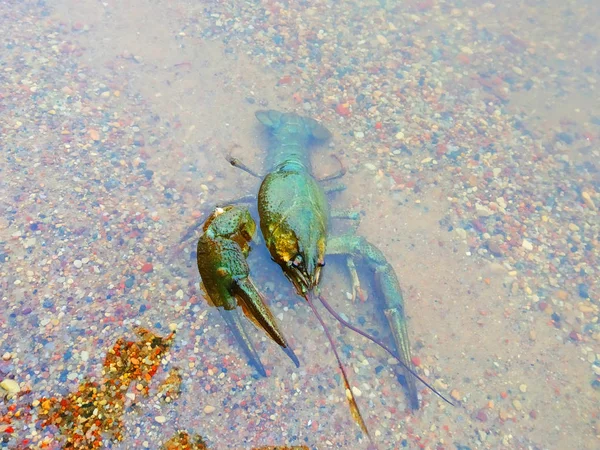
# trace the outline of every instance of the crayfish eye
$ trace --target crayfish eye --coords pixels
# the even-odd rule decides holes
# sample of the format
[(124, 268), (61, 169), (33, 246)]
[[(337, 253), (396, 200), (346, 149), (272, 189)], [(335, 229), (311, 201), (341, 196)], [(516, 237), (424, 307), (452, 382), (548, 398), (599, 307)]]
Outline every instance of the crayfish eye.
[(292, 263), (295, 267), (299, 267), (302, 263), (302, 256), (300, 255), (296, 255), (296, 256), (292, 262)]

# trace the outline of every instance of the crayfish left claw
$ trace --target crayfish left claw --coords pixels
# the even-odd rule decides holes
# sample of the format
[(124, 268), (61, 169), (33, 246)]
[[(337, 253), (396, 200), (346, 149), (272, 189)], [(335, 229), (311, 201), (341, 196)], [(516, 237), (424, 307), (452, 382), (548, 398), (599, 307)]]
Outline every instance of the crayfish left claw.
[(244, 313), (253, 323), (266, 332), (269, 337), (278, 343), (298, 368), (300, 363), (279, 328), (271, 312), (249, 277), (249, 269), (246, 258), (250, 250), (249, 243), (255, 232), (255, 223), (247, 209), (230, 205), (222, 208), (217, 208), (204, 224), (204, 234), (200, 237), (197, 247), (197, 258), (198, 268), (204, 289), (209, 299), (218, 309), (253, 366), (265, 377), (266, 372), (247, 334), (237, 308), (241, 306)]

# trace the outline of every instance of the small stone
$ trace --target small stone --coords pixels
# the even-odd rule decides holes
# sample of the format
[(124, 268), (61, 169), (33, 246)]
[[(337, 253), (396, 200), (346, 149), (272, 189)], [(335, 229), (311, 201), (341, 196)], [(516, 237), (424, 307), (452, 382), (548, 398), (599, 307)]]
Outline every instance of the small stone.
[(448, 385), (438, 378), (439, 379), (436, 379), (432, 386), (439, 390), (446, 390), (448, 387)]
[(555, 294), (558, 299), (562, 301), (563, 301), (567, 300), (569, 296), (568, 292), (567, 292), (563, 290), (557, 290)]
[(166, 417), (161, 415), (162, 416), (157, 416), (155, 417), (155, 421), (160, 424), (162, 424), (166, 422)]
[(519, 390), (523, 393), (526, 393), (527, 391), (527, 386), (526, 384), (522, 384), (519, 386)]
[(81, 360), (84, 362), (88, 361), (89, 357), (89, 352), (84, 350), (85, 351), (81, 351), (80, 356)]
[(215, 411), (216, 408), (214, 406), (208, 405), (206, 406), (205, 406), (203, 410), (205, 414), (209, 414)]
[(514, 399), (512, 403), (514, 407), (517, 411), (520, 411), (522, 409), (522, 405), (520, 401), (518, 399)]
[(525, 249), (529, 251), (533, 250), (533, 244), (529, 241), (525, 239), (523, 239), (522, 246)]
[(569, 145), (570, 143), (571, 145), (574, 141), (574, 139), (572, 135), (566, 132), (561, 132), (556, 134), (556, 138), (561, 141)]
[(352, 387), (352, 391), (354, 395), (354, 396), (359, 397), (363, 394), (362, 393), (360, 389), (355, 386)]
[(376, 171), (377, 169), (377, 168), (374, 164), (370, 163), (366, 163), (365, 166), (368, 170), (372, 171)]
[(453, 389), (450, 394), (451, 397), (456, 400), (460, 400), (460, 394), (458, 390), (457, 389)]
[(153, 265), (150, 263), (145, 263), (142, 267), (141, 269), (143, 273), (151, 273), (153, 270)]
[(481, 409), (477, 412), (476, 417), (476, 419), (482, 422), (486, 422), (488, 418), (486, 413), (485, 410)]
[(12, 379), (4, 379), (0, 384), (0, 388), (6, 392), (5, 396), (9, 399), (13, 397), (18, 393), (20, 392), (20, 387), (18, 383), (14, 380)]
[(90, 138), (94, 141), (99, 141), (100, 139), (100, 135), (98, 131), (94, 129), (90, 129), (92, 130), (89, 130), (89, 134)]
[(10, 352), (5, 352), (2, 357), (3, 360), (6, 361), (10, 360), (12, 356)]
[(503, 242), (502, 237), (498, 236), (494, 236), (493, 238), (489, 239), (487, 243), (487, 247), (491, 254), (495, 256), (504, 256), (505, 253), (504, 250), (501, 246)]
[(530, 330), (529, 334), (529, 338), (531, 341), (535, 341), (537, 337), (537, 332), (536, 334), (535, 330)]
[(388, 40), (382, 35), (377, 35), (377, 39), (380, 44), (382, 45), (386, 45), (388, 44)]
[(574, 231), (579, 231), (579, 226), (573, 223), (570, 223), (568, 227), (570, 228), (568, 229), (572, 231), (576, 232)]
[(81, 268), (83, 264), (81, 260), (75, 260), (73, 263), (73, 265), (77, 268)]
[(584, 202), (590, 209), (595, 210), (596, 208), (596, 206), (591, 196), (588, 192), (583, 191), (581, 194), (581, 196)]

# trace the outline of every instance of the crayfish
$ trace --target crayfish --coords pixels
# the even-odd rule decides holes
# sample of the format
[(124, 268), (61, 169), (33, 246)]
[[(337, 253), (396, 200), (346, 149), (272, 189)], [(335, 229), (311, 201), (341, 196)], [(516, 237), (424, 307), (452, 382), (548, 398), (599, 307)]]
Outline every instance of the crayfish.
[[(347, 396), (353, 416), (366, 434), (370, 437), (349, 384), (347, 375), (330, 334), (312, 300), (317, 297), (326, 309), (344, 325), (379, 345), (400, 362), (404, 371), (410, 405), (415, 410), (419, 405), (415, 379), (419, 379), (445, 401), (451, 403), (416, 374), (412, 361), (402, 292), (395, 272), (381, 251), (362, 237), (351, 234), (336, 236), (329, 236), (331, 218), (359, 218), (357, 213), (330, 211), (326, 191), (312, 173), (309, 148), (311, 141), (324, 141), (332, 135), (326, 128), (313, 119), (293, 114), (271, 110), (256, 112), (257, 119), (269, 129), (271, 137), (267, 160), (269, 171), (266, 175), (260, 175), (232, 157), (230, 163), (263, 180), (258, 195), (258, 211), (261, 231), (272, 259), (277, 263), (294, 286), (297, 293), (307, 301), (326, 333), (343, 376)], [(245, 207), (231, 205), (213, 212), (204, 226), (204, 233), (198, 243), (197, 260), (202, 282), (210, 300), (217, 306), (253, 365), (264, 375), (264, 370), (236, 312), (236, 305), (240, 304), (247, 317), (279, 344), (298, 367), (298, 361), (279, 328), (260, 294), (249, 279), (249, 270), (245, 260), (249, 250), (249, 243), (256, 225)], [(352, 280), (353, 297), (362, 293), (354, 262), (361, 258), (373, 272), (386, 317), (398, 352), (391, 350), (380, 341), (353, 326), (337, 314), (319, 293), (318, 286), (327, 255), (344, 255)], [(329, 180), (343, 175), (343, 171), (326, 179)], [(189, 228), (185, 241), (197, 226)]]

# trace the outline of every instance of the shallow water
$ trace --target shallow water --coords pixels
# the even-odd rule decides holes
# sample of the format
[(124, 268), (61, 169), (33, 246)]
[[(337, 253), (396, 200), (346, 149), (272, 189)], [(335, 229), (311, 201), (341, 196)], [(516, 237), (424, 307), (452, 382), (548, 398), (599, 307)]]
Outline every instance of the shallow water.
[[(178, 240), (217, 203), (257, 192), (259, 181), (227, 164), (231, 154), (261, 172), (268, 138), (253, 114), (261, 108), (294, 111), (320, 120), (334, 135), (328, 144), (314, 148), (313, 165), (319, 177), (337, 171), (336, 155), (349, 170), (342, 180), (348, 189), (331, 197), (332, 206), (362, 211), (359, 231), (384, 252), (402, 282), (417, 371), (457, 404), (450, 408), (420, 384), (422, 408), (411, 412), (394, 363), (381, 350), (326, 318), (351, 377), (374, 444), (379, 448), (477, 449), (482, 448), (593, 449), (599, 444), (600, 339), (598, 289), (600, 180), (598, 174), (600, 37), (597, 31), (600, 5), (593, 1), (479, 2), (409, 1), (318, 2), (58, 1), (50, 2), (6, 1), (0, 4), (0, 94), (1, 164), (0, 264), (3, 311), (0, 317), (0, 379), (17, 381), (19, 393), (0, 404), (1, 448), (63, 448), (68, 433), (58, 425), (43, 425), (46, 398), (66, 399), (89, 379), (98, 386), (112, 380), (102, 366), (117, 342), (135, 343), (138, 325), (161, 337), (177, 331), (154, 376), (128, 371), (129, 395), (115, 399), (123, 425), (120, 440), (112, 440), (112, 425), (77, 448), (159, 448), (179, 430), (202, 436), (210, 448), (250, 448), (269, 445), (306, 446), (310, 448), (367, 448), (369, 443), (352, 419), (334, 358), (314, 317), (258, 242), (250, 257), (253, 279), (265, 294), (302, 364), (299, 369), (259, 331), (252, 333), (269, 376), (261, 379), (248, 363), (219, 316), (204, 300), (194, 257), (194, 238), (181, 247)], [(360, 273), (370, 298), (364, 303), (347, 300), (351, 285), (343, 261), (332, 259), (324, 270), (322, 288), (333, 305), (355, 323), (386, 340), (391, 339), (367, 271)], [(181, 388), (164, 388), (163, 381), (173, 373), (181, 374)], [(335, 222), (334, 232), (346, 231), (348, 223)]]

